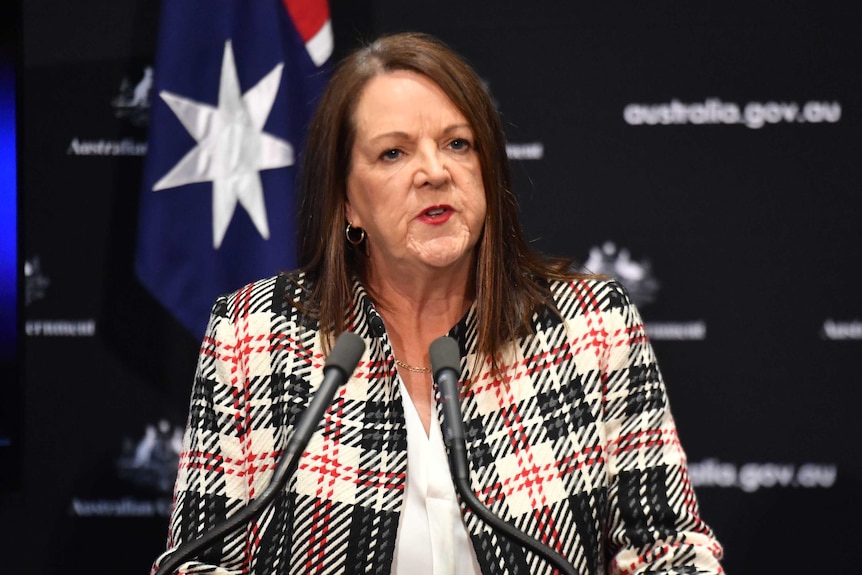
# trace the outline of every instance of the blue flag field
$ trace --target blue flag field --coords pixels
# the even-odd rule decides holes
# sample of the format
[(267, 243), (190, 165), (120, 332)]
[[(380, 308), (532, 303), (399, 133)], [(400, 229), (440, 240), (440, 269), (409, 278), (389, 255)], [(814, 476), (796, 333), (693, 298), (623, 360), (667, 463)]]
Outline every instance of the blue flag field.
[(197, 337), (202, 337), (214, 298), (249, 282), (294, 267), (296, 246), (295, 223), (297, 162), (313, 108), (327, 80), (332, 41), (327, 0), (163, 1), (154, 81), (148, 150), (140, 205), (136, 269), (139, 278), (151, 293)]

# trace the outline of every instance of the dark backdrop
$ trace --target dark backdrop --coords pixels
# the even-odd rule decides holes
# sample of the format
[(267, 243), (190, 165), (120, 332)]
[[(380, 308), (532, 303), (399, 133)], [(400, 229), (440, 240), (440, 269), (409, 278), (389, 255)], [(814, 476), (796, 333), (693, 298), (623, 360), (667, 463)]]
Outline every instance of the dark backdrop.
[[(615, 3), (596, 7), (568, 2), (405, 2), (336, 0), (331, 2), (337, 56), (377, 33), (414, 29), (437, 34), (468, 58), (486, 81), (504, 118), (526, 232), (540, 250), (570, 257), (623, 280), (637, 300), (658, 353), (704, 515), (726, 547), (729, 573), (857, 572), (858, 494), (862, 472), (855, 440), (862, 330), (860, 251), (862, 247), (862, 128), (860, 124), (862, 49), (855, 3), (789, 1), (769, 8), (740, 2), (698, 5), (683, 2)], [(53, 0), (24, 3), (19, 116), (26, 305), (23, 309), (25, 395), (21, 483), (2, 498), (4, 573), (144, 573), (163, 546), (170, 493), (170, 450), (140, 466), (134, 457), (148, 440), (166, 448), (183, 426), (198, 343), (161, 309), (133, 277), (137, 203), (147, 132), (145, 114), (122, 114), (113, 103), (124, 87), (138, 83), (154, 55), (159, 4), (153, 0), (88, 2), (86, 9)], [(124, 142), (121, 155), (100, 155), (98, 142)]]

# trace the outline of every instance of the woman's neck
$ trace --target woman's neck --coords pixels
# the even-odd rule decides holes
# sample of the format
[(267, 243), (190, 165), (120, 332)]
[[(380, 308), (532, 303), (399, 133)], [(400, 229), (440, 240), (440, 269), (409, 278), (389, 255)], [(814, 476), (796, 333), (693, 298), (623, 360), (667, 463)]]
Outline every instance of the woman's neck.
[(473, 301), (473, 278), (469, 272), (455, 273), (437, 270), (421, 270), (419, 274), (405, 271), (398, 273), (381, 273), (375, 269), (366, 279), (366, 287), (383, 319), (392, 348), (398, 372), (419, 414), (427, 434), (431, 423), (431, 390), (433, 383), (430, 371), (429, 349), (431, 342), (447, 333), (466, 313)]
[(471, 265), (461, 265), (454, 269), (439, 270), (422, 268), (418, 269), (399, 269), (392, 267), (371, 267), (366, 278), (366, 286), (378, 309), (388, 324), (404, 326), (417, 333), (434, 332), (443, 335), (462, 318), (474, 299), (474, 282)]

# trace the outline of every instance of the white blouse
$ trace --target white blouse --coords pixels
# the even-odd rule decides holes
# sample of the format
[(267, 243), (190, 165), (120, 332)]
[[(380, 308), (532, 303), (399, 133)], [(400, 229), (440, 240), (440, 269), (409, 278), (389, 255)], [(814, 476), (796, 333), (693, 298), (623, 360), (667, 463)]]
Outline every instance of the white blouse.
[(450, 475), (448, 461), (441, 430), (434, 416), (427, 436), (422, 421), (403, 383), (399, 378), (406, 423), (408, 449), (407, 476), (404, 498), (404, 504), (397, 534), (395, 556), (392, 571), (393, 575), (481, 575), (474, 551), (461, 516), (453, 482)]

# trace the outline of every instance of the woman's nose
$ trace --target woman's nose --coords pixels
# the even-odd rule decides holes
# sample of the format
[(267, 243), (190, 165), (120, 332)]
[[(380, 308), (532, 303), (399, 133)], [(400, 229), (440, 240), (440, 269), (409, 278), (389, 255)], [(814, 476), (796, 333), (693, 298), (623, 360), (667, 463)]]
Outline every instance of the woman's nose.
[(444, 155), (436, 146), (427, 146), (417, 154), (419, 162), (415, 178), (415, 183), (417, 187), (427, 185), (436, 188), (445, 185), (449, 180), (449, 174)]

